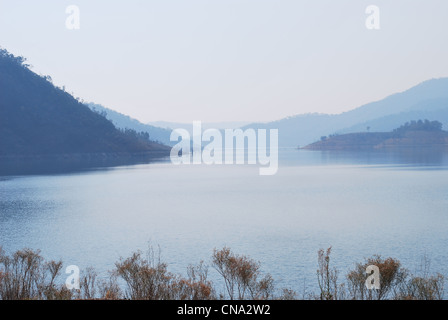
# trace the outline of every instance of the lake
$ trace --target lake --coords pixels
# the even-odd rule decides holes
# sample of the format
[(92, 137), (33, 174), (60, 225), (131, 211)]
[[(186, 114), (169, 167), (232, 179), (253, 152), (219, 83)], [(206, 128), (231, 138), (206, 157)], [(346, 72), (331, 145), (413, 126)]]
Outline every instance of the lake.
[[(0, 176), (0, 245), (9, 253), (26, 247), (40, 250), (46, 259), (63, 259), (64, 266), (77, 265), (82, 269), (92, 266), (103, 276), (114, 267), (115, 262), (137, 250), (145, 251), (149, 243), (160, 248), (162, 261), (166, 261), (170, 272), (185, 274), (187, 265), (210, 261), (213, 249), (228, 246), (236, 253), (247, 255), (261, 263), (262, 271), (272, 274), (277, 288), (289, 287), (300, 293), (305, 289), (316, 292), (317, 250), (332, 246), (332, 264), (341, 271), (341, 279), (355, 264), (375, 254), (399, 259), (411, 272), (418, 272), (423, 256), (431, 260), (431, 271), (448, 275), (448, 157), (446, 153), (380, 152), (366, 153), (328, 152), (281, 149), (278, 174), (271, 176), (260, 176), (256, 165), (173, 165), (167, 160), (151, 163), (54, 174), (14, 175)], [(217, 281), (217, 272), (210, 268), (210, 278)]]

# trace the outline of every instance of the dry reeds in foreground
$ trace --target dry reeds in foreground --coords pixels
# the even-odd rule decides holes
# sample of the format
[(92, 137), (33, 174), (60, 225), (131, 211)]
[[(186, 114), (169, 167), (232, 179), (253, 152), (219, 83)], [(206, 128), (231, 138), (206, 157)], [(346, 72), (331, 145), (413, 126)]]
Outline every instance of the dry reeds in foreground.
[[(213, 251), (210, 263), (212, 268), (217, 272), (224, 285), (221, 293), (208, 277), (208, 267), (202, 260), (197, 266), (188, 266), (186, 277), (169, 272), (167, 264), (161, 261), (160, 256), (150, 247), (145, 255), (139, 251), (115, 263), (115, 267), (105, 279), (98, 280), (97, 274), (93, 268), (88, 268), (79, 275), (79, 288), (69, 290), (62, 278), (62, 261), (46, 261), (39, 252), (28, 249), (19, 250), (9, 256), (0, 248), (0, 300), (55, 300), (96, 299), (119, 300), (123, 299), (140, 300), (217, 300), (221, 299), (256, 300), (278, 299), (285, 300), (297, 300), (298, 293), (289, 288), (276, 289), (271, 275), (262, 273), (260, 263), (247, 256), (234, 254), (228, 247)], [(319, 250), (317, 258), (317, 281), (319, 292), (304, 294), (301, 299), (334, 300), (384, 300), (389, 299), (412, 300), (442, 300), (446, 296), (444, 288), (446, 277), (438, 273), (433, 275), (429, 274), (429, 260), (425, 258), (422, 275), (414, 275), (404, 268), (397, 259), (380, 257), (376, 255), (358, 264), (346, 274), (345, 279), (340, 280), (340, 271), (331, 266), (331, 248)], [(378, 267), (381, 287), (369, 290), (366, 285), (367, 267), (372, 265)]]

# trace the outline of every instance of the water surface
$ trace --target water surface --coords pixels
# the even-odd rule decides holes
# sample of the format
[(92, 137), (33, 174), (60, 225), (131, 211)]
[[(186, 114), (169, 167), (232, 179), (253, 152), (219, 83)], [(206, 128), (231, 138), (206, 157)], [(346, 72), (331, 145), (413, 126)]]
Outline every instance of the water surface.
[[(280, 156), (281, 167), (275, 176), (259, 176), (257, 166), (233, 165), (187, 165), (175, 166), (166, 161), (156, 163), (116, 167), (50, 175), (0, 176), (0, 244), (8, 252), (27, 247), (41, 250), (43, 256), (49, 259), (62, 259), (65, 265), (77, 265), (82, 269), (92, 265), (102, 276), (114, 267), (114, 263), (121, 257), (126, 257), (136, 250), (145, 250), (149, 242), (160, 247), (162, 259), (167, 262), (170, 271), (185, 274), (187, 266), (203, 260), (209, 263), (213, 249), (228, 246), (237, 253), (245, 254), (261, 262), (263, 271), (268, 272), (274, 277), (277, 287), (289, 287), (301, 292), (304, 286), (316, 291), (317, 250), (333, 246), (333, 263), (341, 272), (341, 277), (357, 262), (376, 254), (398, 258), (410, 271), (417, 271), (423, 256), (431, 258), (431, 271), (447, 273), (448, 249), (448, 181), (447, 158), (445, 154), (429, 155), (392, 154), (388, 153), (360, 154), (288, 150), (282, 150)], [(215, 280), (217, 275), (210, 269), (210, 276)]]

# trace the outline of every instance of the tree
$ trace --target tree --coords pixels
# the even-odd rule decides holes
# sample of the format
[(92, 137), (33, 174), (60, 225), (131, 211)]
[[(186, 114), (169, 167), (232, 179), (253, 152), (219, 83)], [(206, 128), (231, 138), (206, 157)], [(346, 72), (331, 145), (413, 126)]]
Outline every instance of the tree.
[(410, 122), (406, 122), (405, 124), (394, 130), (394, 134), (395, 133), (401, 134), (409, 131), (429, 131), (434, 132), (441, 131), (442, 129), (443, 124), (441, 122), (437, 121), (421, 120), (421, 119), (417, 121), (413, 120)]

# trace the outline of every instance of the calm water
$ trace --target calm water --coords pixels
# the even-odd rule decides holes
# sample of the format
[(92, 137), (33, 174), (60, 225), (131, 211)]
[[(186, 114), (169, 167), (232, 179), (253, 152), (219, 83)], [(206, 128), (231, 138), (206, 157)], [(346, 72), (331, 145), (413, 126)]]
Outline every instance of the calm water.
[[(333, 262), (343, 275), (358, 262), (375, 254), (396, 257), (411, 271), (417, 271), (424, 255), (431, 259), (431, 271), (448, 274), (448, 159), (446, 154), (363, 154), (359, 155), (288, 150), (282, 150), (280, 168), (276, 176), (258, 176), (258, 166), (192, 166), (174, 166), (167, 162), (102, 169), (67, 174), (0, 177), (0, 244), (9, 253), (25, 247), (39, 249), (47, 259), (62, 259), (65, 265), (76, 264), (82, 269), (92, 265), (103, 276), (120, 257), (126, 257), (136, 250), (145, 250), (149, 242), (160, 247), (162, 260), (168, 263), (169, 271), (185, 274), (187, 266), (203, 260), (209, 262), (213, 249), (228, 246), (238, 253), (245, 254), (261, 262), (263, 271), (271, 273), (278, 287), (289, 287), (301, 292), (305, 286), (314, 291), (316, 283), (317, 250), (333, 246)], [(211, 268), (210, 275), (213, 280), (217, 275)]]

